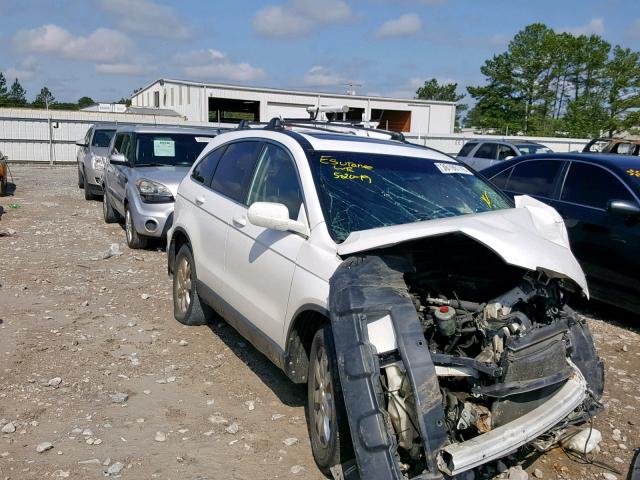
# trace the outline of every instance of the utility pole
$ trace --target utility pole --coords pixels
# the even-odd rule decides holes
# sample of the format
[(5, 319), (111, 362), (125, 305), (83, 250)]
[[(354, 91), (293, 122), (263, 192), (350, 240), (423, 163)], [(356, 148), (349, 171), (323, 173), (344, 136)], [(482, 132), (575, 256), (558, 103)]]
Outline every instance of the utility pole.
[(48, 121), (49, 143), (49, 165), (53, 167), (53, 153), (52, 132), (52, 124), (51, 113), (49, 109), (49, 100), (48, 96), (45, 95), (45, 104), (48, 115)]

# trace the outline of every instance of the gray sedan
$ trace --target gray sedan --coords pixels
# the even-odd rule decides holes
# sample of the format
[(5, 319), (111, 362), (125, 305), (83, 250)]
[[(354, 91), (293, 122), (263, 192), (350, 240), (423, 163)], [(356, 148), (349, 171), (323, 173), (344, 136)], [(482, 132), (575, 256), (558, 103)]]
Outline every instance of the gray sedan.
[(103, 195), (103, 174), (110, 143), (117, 128), (115, 124), (97, 124), (90, 126), (84, 138), (75, 143), (79, 148), (77, 154), (78, 176), (78, 187), (84, 190), (84, 195), (86, 200), (94, 200)]
[(144, 248), (150, 238), (164, 238), (172, 221), (175, 197), (178, 185), (208, 142), (221, 131), (205, 128), (199, 129), (175, 127), (146, 127), (134, 126), (119, 128), (111, 144), (109, 158), (105, 171), (103, 210), (104, 219), (108, 224), (124, 218), (127, 244), (131, 248)]

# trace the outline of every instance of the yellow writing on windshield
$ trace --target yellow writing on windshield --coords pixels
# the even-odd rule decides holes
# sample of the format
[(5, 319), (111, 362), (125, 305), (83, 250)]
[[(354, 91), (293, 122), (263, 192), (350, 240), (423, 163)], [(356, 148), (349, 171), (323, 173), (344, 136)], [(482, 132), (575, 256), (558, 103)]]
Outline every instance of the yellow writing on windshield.
[(488, 206), (490, 208), (492, 208), (492, 204), (491, 200), (488, 195), (486, 191), (485, 190), (481, 196), (481, 200), (485, 202)]
[(373, 166), (367, 164), (363, 164), (351, 162), (347, 162), (339, 161), (333, 157), (327, 156), (320, 156), (320, 163), (330, 165), (334, 167), (334, 169), (338, 169), (352, 171), (352, 169), (358, 168), (368, 170), (373, 170)]
[(335, 179), (346, 180), (359, 180), (371, 184), (372, 180), (370, 176), (366, 175), (360, 175), (347, 173), (343, 173), (338, 171), (333, 171), (333, 175)]

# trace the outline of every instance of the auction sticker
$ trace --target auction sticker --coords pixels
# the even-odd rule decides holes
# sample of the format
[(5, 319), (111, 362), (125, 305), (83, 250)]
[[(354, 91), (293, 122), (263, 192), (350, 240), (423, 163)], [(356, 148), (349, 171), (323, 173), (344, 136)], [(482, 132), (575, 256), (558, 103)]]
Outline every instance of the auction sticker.
[(175, 157), (175, 142), (170, 139), (153, 139), (154, 151), (154, 156), (159, 157)]
[(437, 163), (436, 161), (435, 165), (441, 173), (446, 174), (461, 174), (472, 175), (472, 172), (465, 167), (461, 165), (452, 163)]

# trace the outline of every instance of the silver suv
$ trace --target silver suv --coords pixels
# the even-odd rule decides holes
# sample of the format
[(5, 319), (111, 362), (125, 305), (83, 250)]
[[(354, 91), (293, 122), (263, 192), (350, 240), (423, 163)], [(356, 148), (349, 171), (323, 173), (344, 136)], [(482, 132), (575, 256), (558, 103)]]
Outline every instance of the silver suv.
[(505, 160), (518, 156), (532, 154), (553, 153), (553, 151), (544, 145), (530, 141), (512, 142), (492, 140), (474, 140), (466, 143), (457, 155), (458, 159), (475, 169), (479, 171)]
[(110, 143), (117, 128), (116, 124), (107, 123), (101, 124), (91, 125), (84, 138), (75, 143), (79, 148), (77, 153), (78, 175), (78, 187), (84, 190), (84, 195), (86, 200), (94, 200), (102, 196), (103, 192), (103, 174)]
[(103, 213), (105, 222), (112, 223), (124, 217), (127, 244), (131, 248), (145, 248), (150, 237), (164, 238), (173, 218), (174, 201), (178, 185), (208, 142), (218, 134), (221, 130), (206, 128), (163, 127), (147, 126), (130, 126), (118, 128), (111, 143), (109, 157), (105, 167), (104, 184)]

